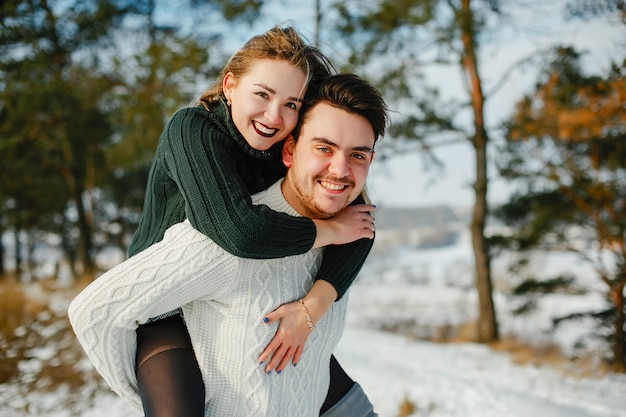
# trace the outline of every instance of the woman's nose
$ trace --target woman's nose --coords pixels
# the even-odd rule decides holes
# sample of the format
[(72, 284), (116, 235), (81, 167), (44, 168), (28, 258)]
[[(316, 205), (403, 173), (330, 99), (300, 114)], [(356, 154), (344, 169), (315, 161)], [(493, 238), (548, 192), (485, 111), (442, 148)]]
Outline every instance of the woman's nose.
[(281, 112), (281, 108), (280, 110), (279, 105), (274, 104), (270, 104), (266, 110), (265, 115), (267, 119), (267, 121), (273, 125), (279, 124), (282, 117)]

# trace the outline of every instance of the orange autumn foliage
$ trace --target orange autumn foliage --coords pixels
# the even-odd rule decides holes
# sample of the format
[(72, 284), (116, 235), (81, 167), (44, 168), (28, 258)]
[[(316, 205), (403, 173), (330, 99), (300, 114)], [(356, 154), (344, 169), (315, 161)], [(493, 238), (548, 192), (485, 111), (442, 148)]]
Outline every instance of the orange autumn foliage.
[(559, 73), (553, 73), (545, 84), (538, 89), (535, 97), (525, 99), (518, 104), (514, 120), (515, 128), (510, 131), (510, 138), (516, 140), (531, 137), (548, 136), (560, 140), (584, 141), (611, 135), (611, 132), (623, 132), (626, 128), (626, 81), (623, 77), (606, 80), (598, 80), (597, 84), (580, 86), (572, 90), (566, 103), (560, 99), (559, 84)]

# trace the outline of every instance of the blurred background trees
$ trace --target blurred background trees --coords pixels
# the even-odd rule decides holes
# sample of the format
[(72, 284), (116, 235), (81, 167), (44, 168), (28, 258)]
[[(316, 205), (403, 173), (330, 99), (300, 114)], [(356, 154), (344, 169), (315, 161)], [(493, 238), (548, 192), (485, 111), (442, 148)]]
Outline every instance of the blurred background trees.
[[(568, 48), (556, 49), (537, 83), (535, 91), (518, 102), (517, 109), (512, 119), (507, 125), (507, 139), (499, 161), (500, 174), (518, 186), (510, 201), (499, 208), (497, 213), (504, 222), (513, 228), (513, 233), (505, 239), (509, 247), (522, 254), (530, 255), (534, 250), (551, 251), (572, 251), (593, 266), (599, 280), (607, 286), (607, 299), (612, 307), (599, 311), (582, 311), (556, 320), (555, 325), (563, 321), (591, 317), (598, 321), (598, 336), (605, 334), (608, 326), (613, 350), (613, 363), (617, 370), (625, 371), (624, 304), (624, 288), (626, 284), (626, 111), (626, 62), (616, 65), (604, 76), (586, 76), (582, 70), (579, 61), (579, 53)], [(540, 283), (536, 284), (530, 288), (536, 291)], [(581, 232), (586, 239), (576, 238)]]
[[(493, 298), (491, 260), (504, 248), (527, 254), (572, 246), (572, 226), (582, 230), (597, 247), (596, 257), (587, 260), (595, 266), (600, 280), (606, 287), (611, 309), (583, 313), (610, 323), (615, 363), (624, 363), (624, 220), (626, 183), (624, 137), (625, 92), (623, 50), (609, 73), (588, 75), (581, 69), (579, 52), (565, 46), (519, 58), (519, 64), (502, 71), (497, 80), (483, 78), (482, 50), (514, 24), (516, 13), (540, 5), (540, 1), (504, 2), (495, 0), (323, 1), (296, 4), (279, 0), (188, 0), (184, 2), (111, 0), (6, 0), (0, 6), (0, 218), (0, 235), (11, 236), (10, 253), (0, 244), (0, 275), (29, 280), (38, 276), (34, 250), (42, 241), (60, 249), (71, 276), (92, 278), (98, 274), (97, 255), (109, 246), (125, 249), (140, 217), (147, 174), (162, 126), (176, 109), (189, 104), (209, 85), (232, 51), (248, 38), (255, 23), (270, 22), (256, 32), (292, 17), (297, 25), (298, 12), (306, 7), (315, 22), (315, 41), (344, 69), (365, 76), (381, 89), (395, 112), (386, 143), (386, 156), (419, 151), (432, 166), (446, 165), (431, 150), (452, 143), (467, 143), (475, 163), (471, 225), (475, 283), (480, 302), (476, 340), (486, 342), (499, 338)], [(512, 82), (528, 65), (543, 69), (533, 93), (521, 99), (506, 125), (490, 124), (484, 107), (503, 84)], [(588, 19), (609, 15), (622, 25), (626, 22), (625, 2), (614, 0), (563, 0), (563, 12), (569, 19)], [(485, 231), (492, 213), (487, 197), (489, 182), (497, 173), (517, 188), (508, 202), (493, 212), (509, 226), (508, 235), (491, 236)], [(442, 93), (427, 75), (451, 69), (462, 74), (461, 92), (454, 97)], [(498, 153), (498, 172), (489, 172), (489, 154)], [(586, 247), (579, 255), (590, 257)]]
[[(13, 231), (15, 238), (15, 263), (18, 273), (29, 270), (33, 260), (22, 258), (33, 251), (23, 248), (51, 235), (59, 238), (72, 275), (94, 276), (95, 270), (94, 260), (98, 247), (108, 243), (112, 233), (120, 245), (134, 228), (141, 210), (145, 180), (156, 144), (165, 120), (181, 105), (189, 103), (197, 93), (198, 85), (213, 77), (223, 58), (214, 35), (201, 28), (192, 32), (179, 21), (174, 24), (157, 22), (157, 6), (154, 1), (69, 1), (3, 1), (0, 40), (0, 72), (2, 76), (0, 97), (1, 147), (5, 167), (1, 181), (2, 231)], [(194, 12), (212, 14), (223, 6), (230, 17), (258, 6), (249, 1), (232, 11), (229, 2), (206, 2), (195, 0), (185, 4), (184, 13), (191, 18)], [(210, 50), (215, 56), (216, 65), (209, 58)]]

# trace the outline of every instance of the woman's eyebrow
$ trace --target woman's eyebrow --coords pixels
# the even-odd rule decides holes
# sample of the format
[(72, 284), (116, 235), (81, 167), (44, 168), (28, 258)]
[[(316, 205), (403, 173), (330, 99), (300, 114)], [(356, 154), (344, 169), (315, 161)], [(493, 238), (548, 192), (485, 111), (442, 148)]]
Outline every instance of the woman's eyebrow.
[[(260, 87), (268, 91), (273, 94), (276, 94), (276, 90), (270, 87), (265, 84), (259, 83), (255, 83), (257, 84), (252, 84), (258, 87)], [(288, 97), (288, 101), (290, 101), (303, 102), (302, 98), (294, 97)]]

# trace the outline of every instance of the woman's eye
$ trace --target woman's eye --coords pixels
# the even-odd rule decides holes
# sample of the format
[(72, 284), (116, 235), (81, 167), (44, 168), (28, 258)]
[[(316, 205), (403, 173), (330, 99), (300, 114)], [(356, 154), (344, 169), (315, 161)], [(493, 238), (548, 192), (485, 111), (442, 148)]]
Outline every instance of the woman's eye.
[(265, 92), (257, 92), (256, 94), (261, 97), (263, 98), (267, 98), (269, 97), (267, 93)]
[(297, 110), (298, 108), (296, 104), (291, 102), (289, 103), (287, 103), (287, 107), (291, 108), (289, 109)]

